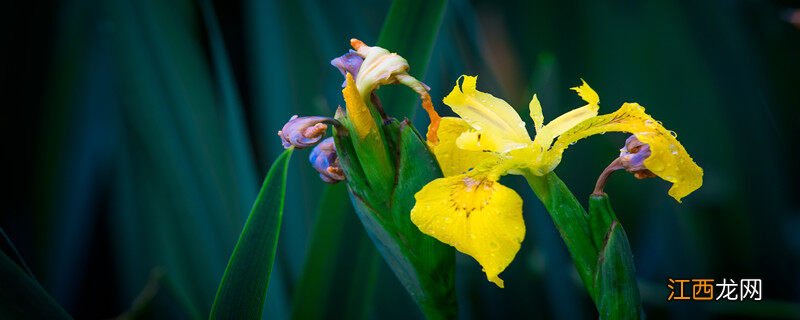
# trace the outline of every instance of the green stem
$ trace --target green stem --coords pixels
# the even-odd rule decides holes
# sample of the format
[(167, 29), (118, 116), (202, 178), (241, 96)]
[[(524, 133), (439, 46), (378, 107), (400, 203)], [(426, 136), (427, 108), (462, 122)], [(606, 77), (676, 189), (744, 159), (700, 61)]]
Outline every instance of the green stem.
[(640, 298), (635, 276), (633, 257), (627, 237), (612, 208), (607, 195), (603, 194), (592, 195), (589, 200), (589, 215), (563, 182), (553, 172), (539, 177), (527, 171), (524, 175), (532, 189), (545, 206), (568, 249), (578, 272), (585, 287), (595, 303), (601, 319), (638, 319), (641, 314)]
[(544, 205), (566, 245), (576, 268), (584, 285), (592, 298), (595, 299), (594, 281), (596, 270), (598, 254), (598, 250), (593, 241), (590, 227), (588, 214), (563, 182), (552, 172), (542, 176), (537, 176), (528, 171), (523, 174), (533, 191)]

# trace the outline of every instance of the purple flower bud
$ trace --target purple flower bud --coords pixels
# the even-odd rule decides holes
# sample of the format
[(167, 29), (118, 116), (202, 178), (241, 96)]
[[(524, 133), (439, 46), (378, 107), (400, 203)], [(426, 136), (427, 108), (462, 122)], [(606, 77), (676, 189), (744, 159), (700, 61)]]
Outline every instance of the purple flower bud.
[(609, 176), (615, 171), (623, 169), (634, 175), (637, 179), (643, 179), (657, 176), (645, 167), (644, 162), (651, 154), (650, 145), (641, 142), (634, 134), (627, 139), (624, 147), (620, 151), (620, 156), (609, 164), (605, 170), (601, 174), (598, 178), (593, 194), (598, 195), (604, 194), (603, 190)]
[(336, 120), (326, 117), (315, 116), (303, 117), (299, 117), (296, 115), (290, 119), (278, 133), (282, 140), (284, 148), (288, 148), (292, 146), (298, 149), (302, 149), (313, 145), (320, 141), (323, 137), (327, 128), (326, 123), (331, 124), (335, 124)]
[(343, 171), (339, 164), (333, 137), (329, 137), (317, 145), (310, 154), (309, 159), (314, 169), (318, 171), (322, 180), (327, 183), (336, 183), (345, 180), (345, 176)]
[(636, 178), (641, 179), (655, 176), (652, 172), (645, 167), (644, 162), (651, 154), (650, 147), (648, 144), (641, 142), (634, 134), (626, 140), (625, 147), (620, 150), (620, 157), (619, 157), (621, 166), (627, 171), (633, 174)]
[[(350, 50), (349, 52), (337, 58), (333, 59), (330, 63), (339, 70), (343, 77), (348, 73), (350, 73), (355, 80), (359, 71), (364, 60), (356, 51)], [(345, 87), (346, 83), (346, 79), (341, 86)]]

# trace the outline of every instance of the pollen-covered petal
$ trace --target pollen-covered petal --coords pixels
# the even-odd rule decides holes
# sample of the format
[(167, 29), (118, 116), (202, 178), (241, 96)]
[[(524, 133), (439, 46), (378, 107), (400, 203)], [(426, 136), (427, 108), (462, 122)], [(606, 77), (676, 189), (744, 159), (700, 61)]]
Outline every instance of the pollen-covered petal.
[(679, 201), (702, 185), (703, 170), (698, 166), (676, 138), (674, 133), (664, 128), (662, 124), (646, 113), (643, 107), (635, 103), (625, 103), (620, 109), (613, 113), (594, 117), (584, 121), (569, 131), (561, 135), (552, 148), (546, 155), (549, 161), (559, 162), (562, 152), (572, 143), (589, 136), (606, 132), (628, 132), (634, 134), (640, 141), (649, 145), (651, 154), (644, 162), (644, 166), (662, 179), (673, 183), (668, 195)]
[(452, 176), (466, 172), (480, 163), (496, 157), (493, 153), (465, 150), (458, 147), (456, 141), (464, 133), (472, 129), (467, 122), (462, 119), (453, 117), (445, 117), (441, 119), (438, 131), (439, 143), (434, 145), (433, 142), (429, 144), (445, 176)]
[(359, 137), (363, 139), (368, 133), (377, 131), (377, 126), (370, 112), (358, 90), (352, 75), (349, 73), (346, 74), (346, 86), (342, 91), (346, 106), (347, 115), (357, 132)]
[(501, 287), (505, 285), (498, 275), (512, 262), (525, 235), (525, 228), (522, 216), (522, 200), (516, 192), (502, 185), (496, 181), (463, 175), (449, 177), (436, 179), (425, 186), (415, 195), (416, 203), (411, 212), (411, 220), (422, 232), (454, 247), (458, 250), (473, 257), (481, 264), (488, 280)]
[(471, 76), (462, 76), (449, 95), (444, 98), (443, 102), (462, 118), (467, 121), (474, 130), (480, 131), (498, 143), (498, 149), (491, 151), (506, 152), (530, 142), (530, 138), (525, 128), (525, 124), (515, 110), (506, 102), (487, 93), (477, 91), (476, 86), (477, 77)]

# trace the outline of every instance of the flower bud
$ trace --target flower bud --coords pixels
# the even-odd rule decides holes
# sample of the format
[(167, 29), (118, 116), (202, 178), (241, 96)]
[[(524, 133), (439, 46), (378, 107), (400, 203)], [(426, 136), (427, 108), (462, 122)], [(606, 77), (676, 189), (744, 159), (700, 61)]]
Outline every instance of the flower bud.
[[(333, 59), (330, 63), (339, 70), (344, 78), (348, 72), (354, 77), (357, 77), (362, 64), (364, 60), (356, 51), (350, 50), (349, 52), (337, 58)], [(346, 79), (341, 86), (345, 87), (346, 83)]]
[(293, 146), (298, 149), (306, 148), (315, 144), (322, 139), (328, 126), (325, 124), (336, 124), (335, 120), (330, 118), (317, 116), (301, 117), (294, 115), (277, 134), (282, 138), (283, 147), (288, 149)]
[(335, 146), (333, 137), (329, 137), (317, 145), (310, 154), (309, 159), (314, 169), (318, 171), (322, 180), (327, 183), (336, 183), (345, 180), (344, 172), (340, 166)]
[(620, 149), (620, 165), (627, 171), (633, 174), (636, 178), (641, 179), (655, 177), (653, 173), (645, 167), (644, 162), (651, 155), (650, 146), (647, 144), (640, 141), (635, 135), (631, 135), (626, 141), (624, 148)]
[(593, 194), (598, 195), (604, 194), (603, 190), (608, 178), (613, 171), (624, 169), (632, 174), (638, 179), (643, 179), (657, 176), (645, 167), (644, 162), (651, 155), (650, 146), (640, 141), (635, 135), (631, 135), (626, 141), (625, 146), (620, 151), (620, 156), (609, 164), (605, 170), (601, 174), (598, 178)]

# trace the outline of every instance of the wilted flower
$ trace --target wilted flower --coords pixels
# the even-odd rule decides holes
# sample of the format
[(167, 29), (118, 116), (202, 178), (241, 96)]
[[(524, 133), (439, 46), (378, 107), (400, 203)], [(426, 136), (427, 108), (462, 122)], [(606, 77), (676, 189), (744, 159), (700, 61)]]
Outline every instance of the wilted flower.
[[(345, 76), (349, 72), (354, 79), (355, 85), (363, 101), (369, 101), (373, 92), (380, 86), (395, 83), (400, 83), (414, 90), (420, 97), (424, 109), (429, 115), (431, 121), (427, 138), (432, 141), (437, 141), (436, 133), (440, 118), (434, 109), (429, 93), (430, 87), (408, 74), (409, 66), (407, 60), (395, 53), (391, 53), (386, 49), (375, 46), (369, 46), (357, 39), (351, 39), (350, 44), (356, 51), (351, 51), (346, 54), (330, 61)], [(348, 83), (345, 79), (344, 87)], [(354, 52), (359, 57), (353, 56)]]
[[(362, 64), (364, 60), (356, 51), (350, 50), (349, 52), (341, 56), (331, 60), (331, 64), (339, 70), (343, 77), (348, 73), (349, 73), (355, 77), (357, 76)], [(342, 87), (345, 87), (347, 81), (343, 81)]]

